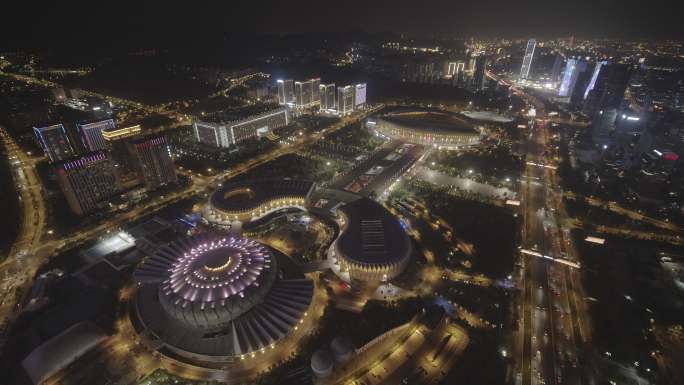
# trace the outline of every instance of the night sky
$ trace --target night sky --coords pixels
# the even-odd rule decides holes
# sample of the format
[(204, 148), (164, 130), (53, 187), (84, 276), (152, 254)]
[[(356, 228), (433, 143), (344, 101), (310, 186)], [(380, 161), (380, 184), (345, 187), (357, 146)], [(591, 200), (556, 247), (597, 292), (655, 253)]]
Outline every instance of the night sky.
[(112, 0), (107, 2), (95, 1), (67, 1), (49, 2), (26, 1), (12, 2), (19, 8), (3, 10), (1, 46), (27, 46), (95, 44), (153, 44), (157, 42), (168, 44), (176, 40), (189, 40), (235, 32), (284, 33), (361, 30), (371, 32), (389, 31), (412, 34), (448, 34), (456, 36), (550, 37), (574, 35), (579, 37), (684, 38), (684, 24), (679, 19), (684, 11), (684, 0), (511, 0), (435, 1), (385, 0), (247, 1), (220, 0), (206, 1), (133, 2)]

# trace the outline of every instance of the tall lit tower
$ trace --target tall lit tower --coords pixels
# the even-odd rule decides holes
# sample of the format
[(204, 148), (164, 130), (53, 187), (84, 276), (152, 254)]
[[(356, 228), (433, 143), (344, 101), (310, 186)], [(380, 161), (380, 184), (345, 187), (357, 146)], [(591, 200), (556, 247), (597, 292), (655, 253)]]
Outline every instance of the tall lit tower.
[(103, 150), (61, 162), (55, 165), (57, 180), (71, 210), (79, 216), (105, 206), (108, 199), (117, 193), (120, 188), (118, 174)]
[(134, 140), (129, 143), (129, 149), (140, 174), (145, 185), (148, 190), (153, 190), (163, 186), (177, 182), (177, 177), (175, 171), (175, 167), (171, 155), (169, 146), (164, 136), (151, 136)]
[(283, 105), (287, 104), (294, 103), (295, 99), (294, 92), (294, 81), (290, 79), (284, 80), (279, 79), (277, 82), (278, 98), (279, 104)]
[(473, 80), (473, 87), (475, 91), (483, 91), (485, 87), (487, 58), (483, 55), (481, 55), (476, 57), (476, 63)]
[(586, 100), (589, 94), (593, 89), (596, 83), (596, 81), (601, 70), (602, 66), (606, 65), (608, 61), (599, 61), (601, 62), (597, 62), (594, 69), (593, 74), (589, 83), (584, 92), (583, 100), (584, 99)]
[(579, 75), (587, 69), (587, 62), (581, 59), (575, 59), (571, 58), (567, 60), (565, 71), (562, 78), (559, 90), (558, 97), (569, 97), (573, 94)]
[(33, 129), (37, 139), (41, 147), (51, 163), (63, 160), (72, 157), (74, 154), (74, 150), (70, 142), (64, 125), (59, 124), (42, 127), (34, 127)]
[(336, 88), (334, 83), (329, 84), (320, 84), (319, 89), (321, 106), (321, 110), (336, 110), (335, 96)]
[(527, 43), (525, 54), (523, 59), (522, 68), (521, 66), (520, 80), (528, 78), (536, 46), (536, 39), (529, 39)]
[(337, 110), (340, 115), (347, 115), (353, 112), (354, 108), (355, 90), (355, 86), (351, 85), (336, 88), (338, 92), (337, 97)]
[(88, 151), (92, 152), (105, 149), (106, 143), (103, 134), (104, 131), (108, 130), (112, 130), (116, 128), (116, 125), (113, 119), (107, 119), (105, 120), (77, 125), (78, 130), (84, 145)]
[(320, 104), (320, 78), (316, 78), (301, 82), (298, 81), (294, 83), (295, 101), (295, 106), (298, 108), (308, 108), (318, 104)]
[(561, 54), (557, 53), (556, 52), (553, 66), (552, 68), (551, 81), (555, 86), (558, 83), (561, 75), (561, 71), (563, 63), (563, 57)]

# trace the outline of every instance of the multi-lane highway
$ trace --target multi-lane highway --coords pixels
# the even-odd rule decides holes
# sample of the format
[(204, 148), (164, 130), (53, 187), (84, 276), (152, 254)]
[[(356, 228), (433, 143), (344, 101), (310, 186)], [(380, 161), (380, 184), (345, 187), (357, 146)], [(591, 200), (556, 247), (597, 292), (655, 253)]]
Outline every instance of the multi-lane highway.
[(4, 128), (0, 127), (0, 139), (6, 150), (8, 160), (11, 168), (16, 189), (19, 193), (22, 219), (19, 225), (19, 232), (7, 256), (0, 264), (0, 274), (3, 278), (0, 282), (0, 295), (3, 299), (0, 305), (0, 323), (5, 323), (5, 314), (10, 314), (14, 309), (14, 298), (17, 291), (23, 284), (26, 278), (25, 274), (27, 267), (31, 265), (37, 250), (42, 251), (41, 237), (46, 233), (46, 211), (45, 202), (42, 195), (42, 187), (32, 159), (20, 149), (17, 144)]
[[(537, 384), (580, 384), (586, 382), (586, 376), (580, 367), (579, 357), (588, 336), (589, 329), (586, 324), (586, 314), (578, 271), (574, 268), (545, 259), (523, 255), (523, 265), (521, 281), (522, 295), (520, 302), (521, 326), (518, 338), (518, 382), (524, 385)], [(553, 167), (540, 166), (552, 164), (551, 146), (547, 146), (549, 136), (547, 119), (543, 103), (520, 90), (513, 90), (536, 109), (537, 119), (523, 142), (523, 148), (528, 161), (521, 189), (524, 223), (522, 247), (556, 258), (561, 257), (577, 263), (577, 258), (570, 241), (558, 224), (563, 222), (565, 214), (560, 194), (558, 178)]]

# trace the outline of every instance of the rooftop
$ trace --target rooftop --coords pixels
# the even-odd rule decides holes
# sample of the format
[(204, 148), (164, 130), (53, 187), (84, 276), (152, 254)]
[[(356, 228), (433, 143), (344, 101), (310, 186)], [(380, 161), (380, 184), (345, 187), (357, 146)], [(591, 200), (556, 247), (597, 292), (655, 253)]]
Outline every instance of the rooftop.
[(347, 216), (347, 227), (343, 231), (338, 240), (338, 248), (348, 259), (357, 261), (359, 263), (374, 264), (391, 263), (401, 259), (408, 251), (410, 244), (408, 236), (396, 218), (380, 204), (373, 200), (366, 198), (362, 198), (339, 208)]
[(409, 111), (403, 111), (393, 112), (378, 116), (379, 119), (412, 129), (425, 130), (434, 130), (448, 132), (459, 132), (476, 133), (475, 126), (467, 119), (458, 114), (440, 111), (422, 110), (413, 110)]
[(277, 179), (266, 179), (232, 183), (227, 184), (215, 191), (210, 198), (211, 205), (216, 209), (231, 212), (253, 209), (270, 200), (281, 197), (292, 196), (306, 196), (313, 186), (313, 182), (297, 180)]

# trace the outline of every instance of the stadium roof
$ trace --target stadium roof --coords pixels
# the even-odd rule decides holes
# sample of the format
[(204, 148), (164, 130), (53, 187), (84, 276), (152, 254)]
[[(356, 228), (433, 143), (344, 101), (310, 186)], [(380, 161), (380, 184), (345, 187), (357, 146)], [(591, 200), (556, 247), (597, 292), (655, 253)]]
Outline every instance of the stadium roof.
[(446, 132), (453, 132), (476, 133), (475, 126), (466, 118), (458, 114), (449, 112), (425, 110), (414, 110), (410, 111), (402, 111), (389, 113), (378, 116), (378, 118), (397, 125), (416, 130), (428, 130)]
[(139, 286), (136, 298), (137, 314), (144, 327), (170, 349), (181, 355), (203, 355), (207, 361), (238, 356), (267, 347), (288, 334), (299, 322), (308, 308), (313, 294), (313, 282), (307, 279), (285, 279), (277, 275), (276, 251), (249, 239), (233, 236), (222, 237), (217, 235), (206, 234), (183, 239), (161, 249), (136, 270), (134, 277)]
[(213, 207), (219, 210), (233, 212), (253, 209), (268, 201), (282, 197), (293, 196), (307, 196), (313, 186), (313, 182), (299, 180), (277, 179), (263, 179), (232, 183), (227, 184), (215, 191), (210, 198), (210, 202)]
[(407, 234), (401, 226), (399, 221), (387, 210), (383, 206), (372, 199), (362, 198), (339, 208), (347, 216), (347, 225), (338, 239), (338, 249), (347, 259), (366, 264), (376, 264), (391, 263), (401, 259), (408, 251), (410, 247), (410, 241)]
[(89, 321), (84, 321), (74, 325), (63, 332), (47, 341), (31, 352), (22, 362), (22, 366), (34, 384), (39, 384), (65, 367), (86, 353), (107, 337), (102, 330)]

